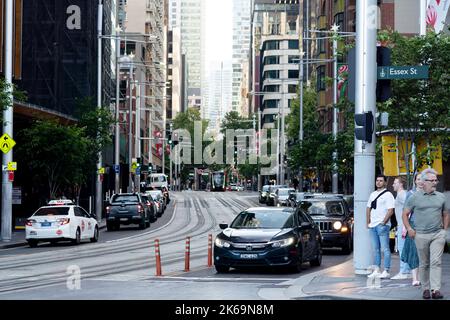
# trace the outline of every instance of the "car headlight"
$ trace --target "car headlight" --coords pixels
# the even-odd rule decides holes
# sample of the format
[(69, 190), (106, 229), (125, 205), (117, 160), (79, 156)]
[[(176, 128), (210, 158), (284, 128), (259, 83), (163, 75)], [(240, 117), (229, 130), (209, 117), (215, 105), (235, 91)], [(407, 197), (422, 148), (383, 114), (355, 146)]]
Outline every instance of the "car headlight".
[(340, 230), (342, 227), (342, 223), (339, 221), (337, 221), (333, 223), (333, 228), (336, 230)]
[(277, 248), (288, 246), (294, 244), (295, 240), (295, 238), (293, 237), (289, 237), (289, 238), (278, 240), (271, 242), (272, 246), (272, 247)]
[(220, 248), (224, 247), (227, 248), (228, 248), (232, 245), (229, 242), (219, 238), (216, 238), (215, 241), (216, 246)]
[(262, 192), (261, 195), (262, 197), (266, 197), (267, 195), (267, 193), (266, 192)]

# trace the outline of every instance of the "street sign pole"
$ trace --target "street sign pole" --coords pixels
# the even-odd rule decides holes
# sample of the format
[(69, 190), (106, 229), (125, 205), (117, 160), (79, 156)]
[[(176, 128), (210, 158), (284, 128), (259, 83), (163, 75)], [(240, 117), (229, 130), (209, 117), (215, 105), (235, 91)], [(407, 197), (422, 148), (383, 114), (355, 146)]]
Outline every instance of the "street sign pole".
[[(98, 44), (97, 77), (97, 105), (98, 109), (102, 109), (102, 33), (103, 11), (103, 7), (102, 0), (99, 0), (98, 9), (98, 29), (97, 27), (98, 35)], [(102, 152), (101, 148), (98, 154), (97, 169), (96, 178), (95, 211), (98, 221), (100, 221), (102, 217), (102, 204), (103, 200), (102, 189), (102, 180), (101, 175), (99, 172), (102, 167)], [(99, 123), (102, 119), (98, 119)]]
[[(355, 114), (359, 114), (371, 111), (374, 114), (376, 114), (376, 81), (377, 77), (376, 60), (377, 6), (377, 0), (361, 0), (356, 2), (356, 81)], [(354, 256), (354, 266), (355, 274), (368, 274), (368, 268), (372, 263), (372, 251), (366, 217), (366, 207), (370, 194), (374, 190), (375, 170), (375, 147), (376, 143), (374, 130), (371, 143), (361, 140), (355, 140), (354, 163)]]
[[(5, 5), (5, 70), (6, 94), (10, 99), (10, 104), (5, 106), (3, 113), (3, 123), (4, 133), (5, 133), (12, 137), (13, 135), (13, 123), (12, 78), (12, 66), (13, 30), (13, 0), (6, 0)], [(12, 230), (12, 183), (10, 180), (9, 182), (8, 171), (2, 171), (2, 188), (1, 223), (1, 237), (3, 241), (11, 242)], [(10, 151), (3, 155), (2, 167), (13, 161), (13, 154), (11, 149)]]

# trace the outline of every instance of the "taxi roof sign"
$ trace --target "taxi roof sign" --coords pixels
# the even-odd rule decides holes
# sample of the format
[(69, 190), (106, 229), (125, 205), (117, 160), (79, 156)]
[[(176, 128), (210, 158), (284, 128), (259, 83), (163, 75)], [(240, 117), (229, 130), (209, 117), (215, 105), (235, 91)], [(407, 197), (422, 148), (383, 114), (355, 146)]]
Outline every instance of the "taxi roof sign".
[(58, 200), (52, 200), (48, 202), (48, 205), (70, 205), (74, 204), (72, 200), (65, 199), (62, 199)]
[(6, 133), (0, 137), (0, 149), (3, 153), (7, 154), (16, 144), (16, 142)]

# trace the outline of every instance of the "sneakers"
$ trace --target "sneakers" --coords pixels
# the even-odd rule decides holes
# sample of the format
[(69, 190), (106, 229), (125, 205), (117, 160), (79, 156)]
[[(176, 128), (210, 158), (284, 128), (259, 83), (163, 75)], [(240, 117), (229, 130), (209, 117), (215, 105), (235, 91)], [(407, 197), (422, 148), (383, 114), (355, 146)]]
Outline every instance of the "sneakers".
[(410, 278), (410, 276), (408, 274), (404, 273), (398, 273), (398, 274), (392, 277), (391, 276), (391, 280), (402, 280)]
[(390, 274), (385, 270), (378, 276), (382, 279), (385, 279), (390, 277)]
[(368, 275), (368, 278), (371, 278), (380, 277), (381, 274), (378, 269), (375, 269), (372, 273)]
[(413, 281), (412, 284), (412, 286), (420, 286), (421, 285), (420, 281)]
[(430, 291), (431, 290), (424, 290), (423, 293), (422, 297), (427, 300), (431, 298)]

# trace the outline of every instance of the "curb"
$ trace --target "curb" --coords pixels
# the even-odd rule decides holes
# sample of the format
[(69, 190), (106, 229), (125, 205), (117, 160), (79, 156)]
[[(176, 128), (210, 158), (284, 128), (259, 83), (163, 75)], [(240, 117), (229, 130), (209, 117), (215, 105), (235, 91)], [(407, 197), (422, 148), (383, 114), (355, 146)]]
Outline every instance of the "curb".
[[(24, 240), (24, 241), (17, 242), (11, 243), (0, 244), (0, 250), (3, 249), (7, 249), (20, 247), (27, 246), (28, 244), (28, 242)], [(101, 230), (106, 228), (106, 223), (104, 224), (99, 226), (99, 230)]]

